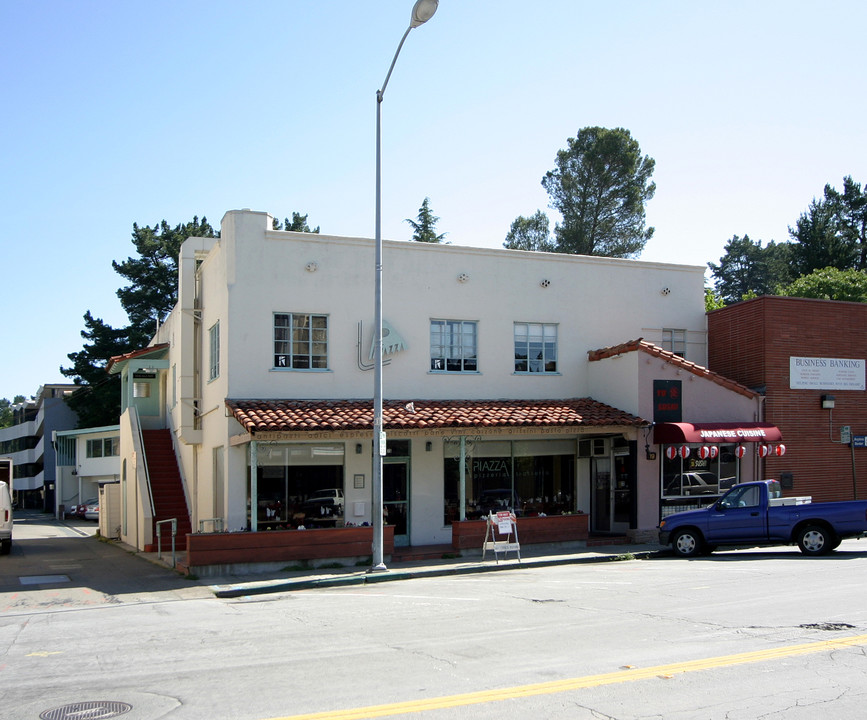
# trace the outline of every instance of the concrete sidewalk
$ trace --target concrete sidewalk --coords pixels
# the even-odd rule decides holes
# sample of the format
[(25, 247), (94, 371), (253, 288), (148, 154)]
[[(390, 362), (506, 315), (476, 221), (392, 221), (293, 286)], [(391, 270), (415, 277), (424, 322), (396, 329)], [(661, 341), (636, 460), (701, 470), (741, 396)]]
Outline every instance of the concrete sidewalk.
[(582, 542), (522, 546), (519, 560), (516, 552), (500, 553), (498, 559), (489, 550), (482, 559), (482, 549), (463, 551), (462, 557), (454, 557), (388, 564), (385, 572), (372, 572), (368, 569), (345, 568), (282, 572), (278, 578), (273, 572), (258, 579), (248, 576), (235, 582), (221, 582), (230, 578), (213, 578), (217, 583), (209, 585), (217, 597), (228, 598), (311, 589), (369, 584), (423, 578), (501, 571), (514, 571), (558, 565), (617, 561), (648, 558), (665, 552), (667, 548), (657, 544), (628, 545), (620, 544), (588, 547)]
[[(499, 557), (489, 550), (483, 556), (481, 547), (452, 552), (448, 547), (425, 560), (389, 561), (385, 572), (369, 572), (369, 566), (304, 568), (280, 567), (258, 572), (241, 570), (211, 576), (185, 577), (173, 568), (171, 549), (164, 547), (161, 559), (156, 552), (142, 552), (117, 540), (95, 541), (96, 524), (74, 518), (57, 519), (39, 511), (22, 511), (17, 514), (12, 554), (1, 567), (0, 592), (19, 593), (21, 576), (44, 576), (41, 585), (29, 587), (53, 593), (51, 602), (57, 603), (58, 592), (71, 606), (79, 602), (93, 603), (94, 597), (119, 598), (151, 597), (155, 592), (169, 591), (187, 597), (202, 593), (212, 593), (221, 599), (320, 588), (361, 585), (410, 579), (502, 571), (516, 571), (549, 566), (648, 558), (667, 551), (659, 544), (617, 544), (588, 546), (584, 541), (559, 543), (521, 545), (519, 561), (517, 552), (499, 553)], [(155, 568), (153, 573), (143, 572), (138, 559), (147, 560)], [(86, 590), (96, 591), (83, 599)], [(62, 576), (62, 581), (50, 582)]]

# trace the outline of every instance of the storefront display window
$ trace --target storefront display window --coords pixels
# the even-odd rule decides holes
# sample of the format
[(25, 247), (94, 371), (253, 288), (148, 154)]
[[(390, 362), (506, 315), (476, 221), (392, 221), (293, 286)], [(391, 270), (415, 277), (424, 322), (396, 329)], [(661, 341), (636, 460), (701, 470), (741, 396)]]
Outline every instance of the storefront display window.
[[(485, 517), (488, 513), (510, 509), (518, 516), (558, 515), (575, 510), (575, 441), (560, 441), (502, 441), (482, 442), (475, 445), (471, 455), (467, 456), (465, 474), (465, 499), (467, 520)], [(459, 518), (460, 460), (447, 442), (445, 449), (444, 468), (444, 522), (447, 526)]]
[[(672, 446), (677, 452), (667, 453), (667, 446), (662, 446), (662, 479), (661, 494), (663, 515), (694, 507), (702, 507), (718, 497), (738, 482), (739, 467), (735, 452), (737, 445), (727, 445), (713, 446), (717, 449), (707, 457), (703, 458), (700, 451), (701, 445)], [(688, 448), (689, 452), (687, 457), (683, 457), (682, 448)], [(675, 455), (670, 459), (669, 454)]]
[[(341, 527), (344, 523), (344, 448), (342, 444), (275, 444), (260, 446), (257, 455), (257, 525), (260, 530), (323, 527)], [(252, 492), (248, 478), (247, 497)]]

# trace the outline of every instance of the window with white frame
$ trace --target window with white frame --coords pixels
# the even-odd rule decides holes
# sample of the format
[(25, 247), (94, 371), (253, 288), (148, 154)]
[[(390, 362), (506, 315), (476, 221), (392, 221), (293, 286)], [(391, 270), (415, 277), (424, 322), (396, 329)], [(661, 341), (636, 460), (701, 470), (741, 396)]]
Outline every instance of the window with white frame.
[(676, 355), (685, 358), (686, 352), (686, 329), (676, 329), (664, 328), (662, 331), (662, 345), (663, 349), (671, 352)]
[(449, 320), (431, 320), (430, 327), (430, 349), (431, 359), (430, 370), (436, 372), (478, 372), (477, 339), (477, 322), (473, 321)]
[(328, 317), (324, 315), (297, 313), (274, 313), (274, 367), (278, 369), (328, 369)]
[(110, 438), (92, 439), (86, 440), (86, 458), (94, 458), (119, 456), (119, 437), (108, 437)]
[(514, 327), (514, 342), (515, 362), (514, 369), (516, 373), (557, 373), (557, 325), (542, 323), (523, 323), (515, 322)]
[(220, 375), (220, 325), (218, 320), (209, 330), (209, 344), (210, 348), (209, 363), (209, 380), (214, 380)]

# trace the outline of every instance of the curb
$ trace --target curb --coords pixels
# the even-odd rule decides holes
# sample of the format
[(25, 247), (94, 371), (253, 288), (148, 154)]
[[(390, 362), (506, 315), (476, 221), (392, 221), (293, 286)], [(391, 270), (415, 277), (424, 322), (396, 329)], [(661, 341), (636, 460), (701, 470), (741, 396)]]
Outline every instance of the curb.
[(347, 576), (254, 582), (228, 586), (211, 586), (212, 591), (217, 598), (234, 598), (262, 594), (334, 587), (362, 585), (416, 579), (537, 568), (559, 565), (616, 562), (635, 559), (648, 559), (660, 555), (664, 550), (648, 550), (644, 551), (631, 551), (617, 554), (554, 558), (531, 559), (494, 565), (472, 565), (460, 567), (425, 568), (388, 571), (384, 573), (369, 573)]

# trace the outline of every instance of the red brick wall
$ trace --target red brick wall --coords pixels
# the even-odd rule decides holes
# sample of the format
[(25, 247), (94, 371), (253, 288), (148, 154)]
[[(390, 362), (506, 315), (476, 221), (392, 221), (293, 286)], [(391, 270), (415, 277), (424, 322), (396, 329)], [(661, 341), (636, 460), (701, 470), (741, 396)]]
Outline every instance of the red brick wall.
[[(752, 388), (766, 387), (765, 420), (780, 427), (787, 450), (782, 458), (768, 458), (765, 462), (764, 477), (779, 479), (782, 472), (792, 472), (795, 486), (787, 495), (812, 495), (815, 501), (847, 500), (856, 496), (851, 448), (839, 443), (841, 425), (850, 425), (854, 434), (867, 435), (867, 391), (793, 390), (789, 388), (789, 360), (790, 356), (867, 359), (867, 304), (777, 297), (762, 297), (708, 313), (708, 368)], [(854, 476), (857, 480), (858, 499), (867, 498), (867, 448), (855, 448)], [(822, 394), (834, 394), (836, 406), (831, 412), (820, 407)]]

